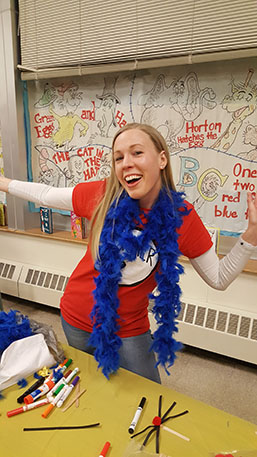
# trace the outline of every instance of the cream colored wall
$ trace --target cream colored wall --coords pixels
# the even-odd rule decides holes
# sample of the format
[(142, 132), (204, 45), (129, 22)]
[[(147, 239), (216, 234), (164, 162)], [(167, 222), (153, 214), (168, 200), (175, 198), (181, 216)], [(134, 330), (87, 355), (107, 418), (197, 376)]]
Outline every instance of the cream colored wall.
[[(73, 241), (58, 240), (46, 235), (42, 238), (35, 236), (31, 236), (6, 230), (0, 230), (0, 262), (6, 261), (15, 262), (26, 265), (31, 265), (49, 271), (54, 270), (69, 276), (86, 251), (86, 244)], [(181, 277), (182, 301), (198, 305), (222, 307), (247, 311), (251, 313), (255, 313), (257, 319), (257, 291), (256, 274), (243, 272), (239, 276), (229, 287), (226, 291), (217, 291), (209, 287), (198, 275), (188, 261), (183, 262), (185, 272)]]

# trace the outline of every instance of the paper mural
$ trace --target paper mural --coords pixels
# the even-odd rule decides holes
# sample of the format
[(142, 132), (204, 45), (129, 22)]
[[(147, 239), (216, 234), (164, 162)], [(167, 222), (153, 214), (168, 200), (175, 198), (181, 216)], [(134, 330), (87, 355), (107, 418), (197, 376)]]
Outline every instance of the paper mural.
[(104, 179), (109, 176), (111, 165), (111, 144), (113, 136), (118, 129), (130, 122), (141, 122), (153, 125), (162, 133), (169, 147), (176, 188), (185, 192), (188, 200), (193, 203), (206, 226), (220, 228), (222, 233), (237, 234), (244, 230), (247, 224), (246, 191), (256, 192), (257, 183), (257, 115), (256, 110), (257, 88), (257, 69), (247, 60), (241, 60), (239, 65), (237, 61), (168, 68), (110, 75), (85, 76), (72, 79), (28, 82), (31, 147), (29, 159), (33, 180), (56, 186), (74, 186), (79, 182)]

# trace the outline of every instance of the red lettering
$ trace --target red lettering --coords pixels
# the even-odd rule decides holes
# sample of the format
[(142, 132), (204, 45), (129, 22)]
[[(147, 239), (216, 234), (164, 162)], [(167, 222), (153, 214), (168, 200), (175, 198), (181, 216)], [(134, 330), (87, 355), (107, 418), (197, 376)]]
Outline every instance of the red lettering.
[(239, 193), (238, 191), (237, 196), (233, 197), (234, 196), (230, 195), (223, 194), (222, 199), (223, 203), (226, 199), (229, 202), (240, 202), (240, 191)]
[(97, 168), (95, 169), (92, 167), (91, 167), (84, 171), (85, 182), (86, 181), (90, 179), (93, 177), (95, 177), (97, 174), (98, 169)]
[(256, 178), (257, 176), (257, 169), (251, 170), (247, 168), (243, 169), (241, 163), (237, 163), (234, 165), (233, 172), (234, 176), (242, 176), (243, 179), (244, 177), (251, 178)]
[(236, 180), (233, 184), (233, 185), (236, 191), (238, 188), (242, 188), (240, 189), (243, 190), (254, 192), (256, 187), (255, 184), (251, 183), (241, 183), (237, 178)]
[(40, 114), (38, 113), (36, 113), (34, 117), (34, 119), (36, 123), (40, 123), (41, 121)]
[(97, 157), (102, 158), (104, 151), (105, 150), (99, 150), (97, 147), (96, 155)]
[(223, 209), (223, 210), (218, 209), (218, 207), (219, 206), (215, 205), (215, 217), (232, 218), (237, 218), (238, 216), (237, 212), (235, 211), (228, 211), (228, 208), (226, 204)]
[(216, 123), (212, 122), (209, 125), (208, 120), (205, 120), (203, 124), (198, 124), (200, 125), (195, 124), (194, 121), (188, 122), (187, 120), (186, 125), (186, 133), (189, 133), (190, 131), (193, 132), (191, 133), (204, 131), (205, 133), (209, 131), (218, 131), (219, 134), (221, 131), (222, 124), (219, 122)]
[(124, 115), (124, 113), (122, 113), (118, 110), (115, 117), (120, 128), (126, 125), (128, 123), (123, 119), (122, 119)]
[(92, 101), (91, 102), (93, 106), (93, 109), (91, 110), (82, 110), (81, 118), (83, 119), (92, 120), (94, 121), (95, 119), (95, 103), (96, 102)]
[(37, 138), (39, 138), (43, 137), (43, 134), (40, 126), (36, 126), (34, 127), (36, 130), (37, 134)]

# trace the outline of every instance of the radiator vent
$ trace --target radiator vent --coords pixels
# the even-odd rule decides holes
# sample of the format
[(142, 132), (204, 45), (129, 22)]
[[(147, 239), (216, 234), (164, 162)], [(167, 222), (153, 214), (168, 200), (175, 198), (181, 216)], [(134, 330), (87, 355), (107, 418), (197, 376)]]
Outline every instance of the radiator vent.
[(16, 265), (7, 263), (0, 262), (0, 277), (2, 278), (13, 279), (14, 273), (15, 273)]
[(5, 261), (1, 258), (0, 265), (0, 292), (5, 293), (11, 295), (18, 296), (18, 281), (20, 277), (22, 268), (22, 264), (17, 263), (9, 260), (10, 261)]
[(22, 270), (18, 283), (19, 297), (29, 300), (55, 307), (59, 307), (60, 301), (66, 286), (69, 279), (69, 276), (63, 272), (54, 270), (46, 271), (37, 266), (29, 265), (25, 265)]
[(181, 311), (178, 317), (178, 321), (213, 330), (237, 336), (242, 338), (246, 338), (257, 341), (257, 319), (242, 315), (230, 312), (226, 312), (207, 307), (199, 306), (192, 304), (188, 304), (182, 303)]
[(31, 268), (29, 268), (26, 275), (24, 283), (45, 288), (49, 288), (53, 290), (57, 290), (58, 291), (63, 292), (65, 288), (69, 278), (63, 275), (37, 270), (35, 270)]

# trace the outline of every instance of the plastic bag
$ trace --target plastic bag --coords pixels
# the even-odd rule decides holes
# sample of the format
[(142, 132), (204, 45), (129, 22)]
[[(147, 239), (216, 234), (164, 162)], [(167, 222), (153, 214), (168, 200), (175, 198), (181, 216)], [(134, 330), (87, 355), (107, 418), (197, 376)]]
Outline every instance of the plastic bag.
[(33, 333), (34, 334), (38, 334), (40, 333), (44, 335), (44, 338), (50, 352), (53, 356), (56, 361), (56, 362), (61, 363), (65, 358), (64, 352), (59, 342), (58, 341), (54, 331), (51, 326), (50, 326), (46, 324), (40, 323), (32, 319), (30, 319), (30, 327)]
[[(160, 454), (152, 453), (147, 450), (146, 447), (139, 443), (134, 440), (131, 440), (124, 453), (122, 457), (170, 457), (167, 455), (162, 453)], [(252, 457), (254, 456), (250, 456), (248, 457)]]

